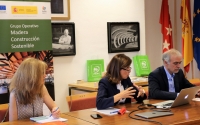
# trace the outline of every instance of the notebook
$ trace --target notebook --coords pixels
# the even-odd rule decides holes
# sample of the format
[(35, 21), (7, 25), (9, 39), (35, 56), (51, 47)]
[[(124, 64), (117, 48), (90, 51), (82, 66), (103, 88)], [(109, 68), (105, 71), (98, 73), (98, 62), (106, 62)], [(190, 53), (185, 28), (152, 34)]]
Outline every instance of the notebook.
[[(111, 116), (114, 115), (118, 114), (118, 111), (121, 109), (110, 107), (109, 108), (101, 110), (96, 110), (98, 109), (92, 110), (97, 112), (100, 113)], [(130, 112), (126, 110), (126, 113)]]
[(41, 116), (37, 117), (32, 117), (29, 119), (38, 123), (44, 123), (58, 121), (60, 121), (63, 122), (68, 120), (63, 118), (58, 118), (54, 119), (51, 115), (51, 117), (47, 116)]
[(41, 124), (42, 123), (33, 124), (36, 125), (68, 125), (66, 122), (56, 121), (52, 122), (43, 123)]
[(135, 114), (137, 116), (139, 116), (145, 118), (152, 118), (164, 116), (173, 115), (173, 113), (171, 112), (161, 112), (152, 111), (148, 112), (144, 112)]
[(185, 88), (187, 89), (182, 89), (179, 94), (176, 98), (175, 100), (171, 100), (165, 101), (159, 103), (151, 104), (157, 107), (158, 108), (172, 108), (178, 106), (184, 105), (185, 104), (189, 104), (189, 102), (193, 99), (200, 88), (200, 86), (195, 86), (197, 87)]
[(101, 113), (107, 115), (115, 115), (119, 113), (117, 112), (121, 109), (110, 107), (108, 108), (103, 110), (99, 110), (95, 109), (94, 111), (99, 112), (97, 113)]

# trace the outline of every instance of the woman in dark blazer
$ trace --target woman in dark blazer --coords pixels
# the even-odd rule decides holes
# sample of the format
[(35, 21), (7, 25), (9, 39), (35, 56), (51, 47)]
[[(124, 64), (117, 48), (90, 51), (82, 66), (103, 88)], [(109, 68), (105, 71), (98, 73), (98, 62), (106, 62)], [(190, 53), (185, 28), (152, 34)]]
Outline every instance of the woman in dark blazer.
[(141, 102), (147, 97), (142, 87), (134, 86), (129, 77), (129, 76), (131, 69), (130, 64), (131, 66), (132, 61), (129, 57), (123, 54), (117, 54), (112, 58), (107, 67), (107, 72), (99, 82), (99, 84), (96, 103), (97, 109), (105, 109), (109, 107), (112, 107), (117, 104), (127, 103), (131, 103), (131, 99), (134, 98), (136, 101)]

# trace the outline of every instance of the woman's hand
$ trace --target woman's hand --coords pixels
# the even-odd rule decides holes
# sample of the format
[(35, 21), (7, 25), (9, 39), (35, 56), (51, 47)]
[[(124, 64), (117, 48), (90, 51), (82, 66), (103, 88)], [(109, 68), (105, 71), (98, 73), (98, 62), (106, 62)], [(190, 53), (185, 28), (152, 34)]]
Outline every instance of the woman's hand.
[(133, 87), (130, 87), (125, 90), (114, 96), (114, 103), (118, 101), (123, 98), (134, 98), (133, 95), (135, 95), (136, 90), (133, 89)]
[(137, 88), (138, 92), (137, 99), (140, 95), (141, 96), (143, 97), (145, 92), (143, 88), (141, 87), (143, 86), (137, 86), (137, 85), (133, 83), (133, 85)]
[(59, 107), (54, 107), (52, 110), (52, 114), (53, 118), (59, 118), (60, 116), (60, 112)]
[(125, 90), (119, 93), (120, 95), (121, 93), (122, 98), (134, 98), (133, 95), (135, 95), (136, 90), (133, 89), (133, 87), (130, 87)]

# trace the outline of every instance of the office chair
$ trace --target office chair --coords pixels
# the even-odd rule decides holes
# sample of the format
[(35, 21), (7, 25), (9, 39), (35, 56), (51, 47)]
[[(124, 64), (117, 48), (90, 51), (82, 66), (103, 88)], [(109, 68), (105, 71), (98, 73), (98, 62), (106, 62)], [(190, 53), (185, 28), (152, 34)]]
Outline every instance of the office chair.
[(67, 102), (69, 107), (69, 111), (74, 111), (86, 109), (91, 108), (95, 108), (96, 106), (96, 100), (97, 92), (90, 92), (92, 93), (77, 94), (69, 96), (66, 97)]
[(9, 121), (8, 107), (8, 104), (1, 104), (0, 107), (0, 123), (3, 122)]
[(196, 78), (194, 79), (189, 79), (189, 82), (197, 86), (200, 86), (200, 79)]

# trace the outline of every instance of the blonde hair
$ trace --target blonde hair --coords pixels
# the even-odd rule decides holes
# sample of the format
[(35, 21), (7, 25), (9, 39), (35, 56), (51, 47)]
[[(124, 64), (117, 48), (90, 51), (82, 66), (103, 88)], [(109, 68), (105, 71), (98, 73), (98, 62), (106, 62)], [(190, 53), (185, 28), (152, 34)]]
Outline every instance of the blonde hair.
[(17, 99), (20, 104), (28, 104), (32, 103), (36, 96), (36, 95), (40, 95), (38, 96), (42, 97), (42, 90), (44, 83), (42, 83), (43, 81), (45, 72), (47, 68), (47, 64), (44, 62), (40, 60), (33, 58), (27, 58), (21, 63), (13, 77), (11, 81), (11, 83), (9, 87), (10, 92), (14, 90), (16, 99)]

